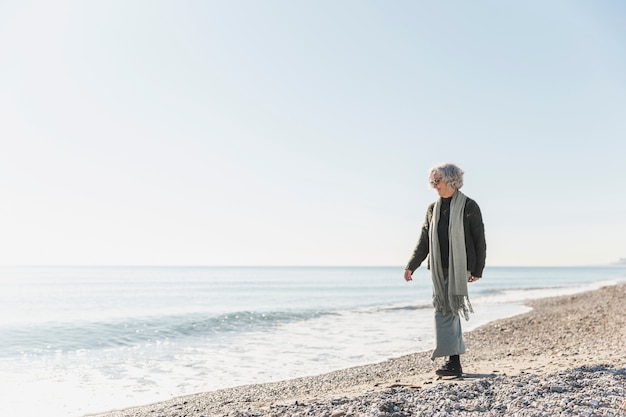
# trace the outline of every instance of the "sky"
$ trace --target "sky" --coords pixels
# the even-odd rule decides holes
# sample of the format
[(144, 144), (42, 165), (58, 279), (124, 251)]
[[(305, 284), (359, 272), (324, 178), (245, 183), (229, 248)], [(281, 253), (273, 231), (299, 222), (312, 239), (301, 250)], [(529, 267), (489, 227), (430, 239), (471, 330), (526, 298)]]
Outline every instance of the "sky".
[(404, 266), (416, 244), (427, 206), (437, 197), (426, 181), (430, 167), (447, 161), (465, 170), (464, 193), (480, 205), (486, 229), (488, 266), (536, 266), (603, 265), (626, 256), (626, 4), (620, 1), (534, 0), (522, 2), (480, 1), (154, 1), (21, 1), (0, 2), (0, 265), (361, 265)]

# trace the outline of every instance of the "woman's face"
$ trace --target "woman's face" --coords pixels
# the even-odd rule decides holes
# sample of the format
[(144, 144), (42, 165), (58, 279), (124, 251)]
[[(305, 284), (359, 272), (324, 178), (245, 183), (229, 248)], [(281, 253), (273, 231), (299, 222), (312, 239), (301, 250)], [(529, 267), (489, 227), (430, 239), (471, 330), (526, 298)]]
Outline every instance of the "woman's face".
[(431, 185), (438, 193), (440, 197), (444, 198), (448, 198), (454, 195), (455, 190), (448, 185), (448, 183), (443, 181), (441, 175), (435, 173), (431, 181)]

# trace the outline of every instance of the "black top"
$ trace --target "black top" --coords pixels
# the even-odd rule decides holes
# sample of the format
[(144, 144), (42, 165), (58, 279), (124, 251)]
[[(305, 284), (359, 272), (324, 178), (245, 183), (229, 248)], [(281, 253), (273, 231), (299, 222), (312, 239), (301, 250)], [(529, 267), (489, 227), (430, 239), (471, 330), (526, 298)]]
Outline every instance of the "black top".
[(442, 198), (441, 201), (439, 219), (437, 227), (441, 258), (441, 263), (443, 268), (448, 268), (449, 260), (449, 231), (450, 209), (452, 197), (447, 198)]

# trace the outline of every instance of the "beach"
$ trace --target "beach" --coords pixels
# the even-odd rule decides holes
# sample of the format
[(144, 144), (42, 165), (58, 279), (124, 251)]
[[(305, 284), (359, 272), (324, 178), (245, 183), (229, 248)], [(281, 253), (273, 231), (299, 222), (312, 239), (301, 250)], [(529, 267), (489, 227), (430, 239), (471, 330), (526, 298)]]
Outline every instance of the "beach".
[(374, 364), (349, 368), (320, 375), (264, 384), (251, 385), (179, 397), (163, 402), (96, 415), (102, 417), (190, 416), (355, 416), (464, 415), (555, 415), (626, 416), (626, 332), (623, 302), (626, 298), (626, 285), (622, 284), (577, 294), (536, 300), (526, 303), (533, 308), (530, 312), (489, 323), (464, 335), (468, 351), (462, 357), (464, 372), (463, 378), (439, 378), (433, 373), (442, 361), (431, 361), (429, 352), (416, 353)]

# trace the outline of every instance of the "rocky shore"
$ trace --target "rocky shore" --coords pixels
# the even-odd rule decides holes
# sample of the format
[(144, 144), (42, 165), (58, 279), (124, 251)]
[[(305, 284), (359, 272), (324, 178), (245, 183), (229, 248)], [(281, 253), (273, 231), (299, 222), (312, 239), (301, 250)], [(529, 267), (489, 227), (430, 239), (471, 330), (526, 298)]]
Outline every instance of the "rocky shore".
[(462, 357), (465, 374), (462, 378), (439, 378), (433, 372), (442, 362), (431, 362), (429, 352), (416, 353), (380, 363), (346, 369), (316, 376), (190, 395), (155, 404), (102, 414), (98, 417), (138, 417), (227, 416), (240, 417), (263, 416), (325, 416), (332, 417), (355, 416), (401, 417), (408, 416), (626, 416), (626, 320), (624, 313), (626, 286), (622, 284), (580, 294), (532, 301), (528, 303), (534, 310), (518, 316), (493, 322), (464, 335), (469, 351)]

